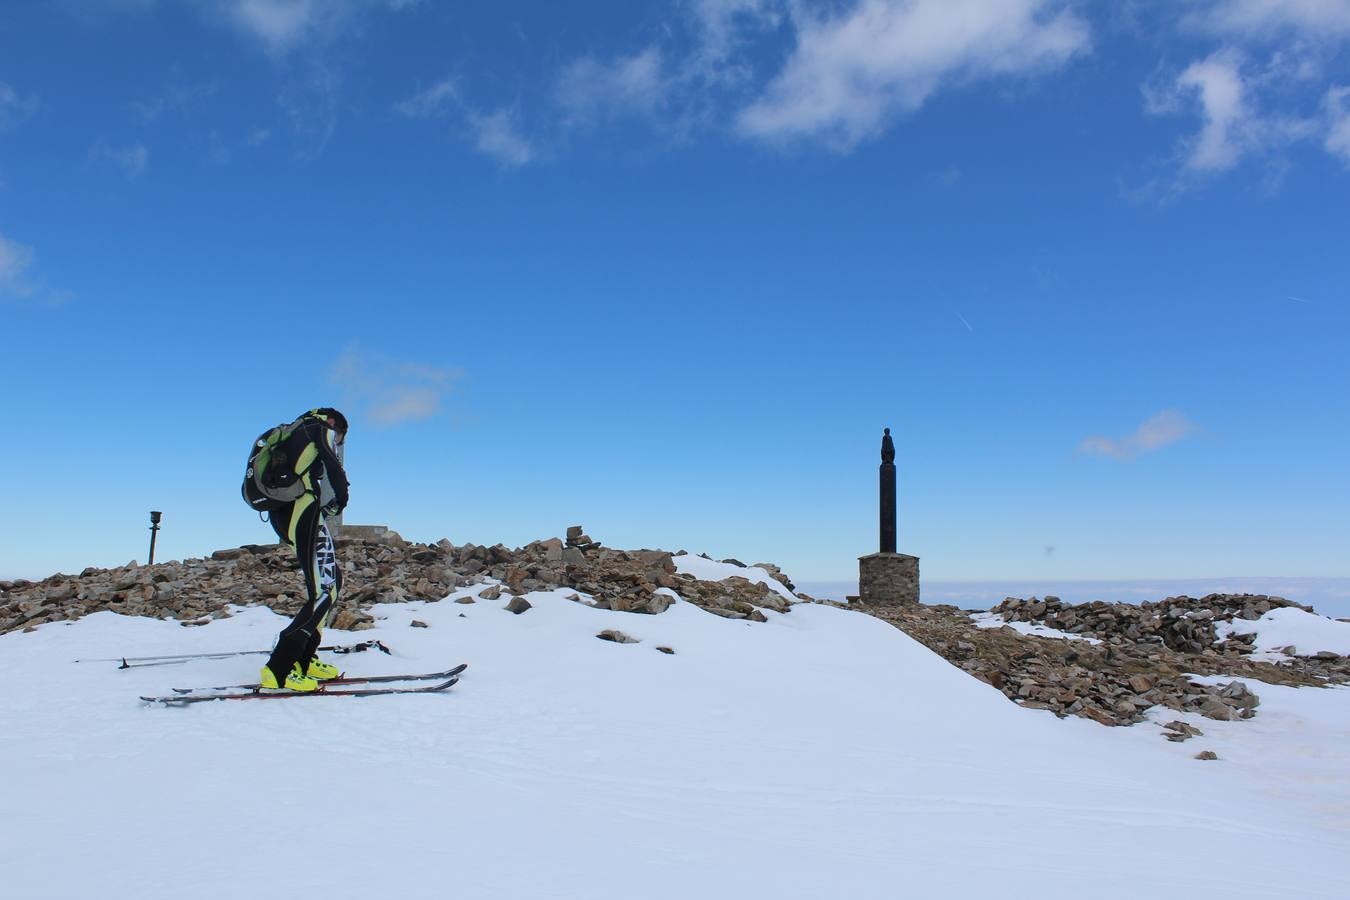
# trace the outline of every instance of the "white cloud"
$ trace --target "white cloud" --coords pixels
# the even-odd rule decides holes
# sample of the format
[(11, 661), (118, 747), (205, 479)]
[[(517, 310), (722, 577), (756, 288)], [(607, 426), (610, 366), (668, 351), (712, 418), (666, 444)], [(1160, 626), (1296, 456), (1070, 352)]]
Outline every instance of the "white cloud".
[[(1318, 139), (1329, 154), (1350, 160), (1343, 116), (1344, 98), (1340, 88), (1326, 83), (1326, 72), (1335, 71), (1350, 38), (1350, 0), (1191, 0), (1179, 20), (1182, 30), (1218, 35), (1230, 45), (1191, 65), (1170, 88), (1175, 97), (1189, 92), (1198, 101), (1202, 122), (1199, 132), (1187, 142), (1183, 166), (1192, 173), (1212, 173), (1231, 169), (1245, 158), (1265, 156), (1277, 177), (1290, 167), (1290, 161), (1273, 155), (1303, 140)], [(1256, 67), (1248, 61), (1254, 55), (1269, 53), (1269, 63)], [(1169, 111), (1165, 104), (1148, 103), (1150, 112)], [(1318, 95), (1323, 103), (1320, 113), (1314, 109)]]
[(1128, 460), (1177, 442), (1195, 432), (1196, 426), (1177, 410), (1164, 410), (1141, 424), (1135, 432), (1122, 438), (1112, 438), (1101, 436), (1094, 436), (1084, 439), (1079, 446), (1080, 452), (1092, 455), (1101, 455), (1123, 460)]
[[(1202, 177), (1230, 170), (1251, 157), (1272, 157), (1295, 143), (1315, 136), (1321, 127), (1314, 117), (1267, 111), (1260, 101), (1265, 94), (1278, 93), (1293, 80), (1304, 78), (1301, 69), (1289, 66), (1287, 56), (1277, 52), (1265, 67), (1251, 66), (1240, 51), (1226, 47), (1190, 65), (1170, 82), (1160, 87), (1145, 85), (1145, 109), (1153, 114), (1199, 113), (1200, 129), (1182, 140), (1179, 157), (1185, 174)], [(1276, 159), (1273, 169), (1282, 173), (1288, 165)]]
[(633, 55), (617, 59), (611, 63), (604, 63), (588, 56), (574, 61), (563, 69), (556, 88), (556, 98), (570, 121), (587, 122), (609, 115), (629, 113), (650, 114), (656, 111), (666, 99), (668, 84), (663, 74), (663, 61), (661, 51), (653, 46)]
[(218, 165), (227, 165), (232, 162), (237, 151), (255, 150), (267, 143), (271, 136), (271, 130), (255, 126), (240, 138), (228, 138), (218, 129), (212, 130), (207, 137), (207, 160)]
[(395, 385), (390, 387), (382, 403), (372, 407), (369, 414), (377, 424), (386, 426), (428, 418), (436, 414), (440, 407), (440, 393), (432, 388), (403, 385)]
[(148, 165), (148, 150), (145, 145), (139, 142), (125, 146), (114, 146), (101, 137), (90, 150), (90, 159), (99, 162), (109, 163), (123, 170), (129, 178), (135, 178), (143, 174)]
[(520, 134), (514, 111), (508, 109), (501, 109), (489, 114), (470, 113), (467, 119), (476, 136), (475, 144), (478, 150), (509, 166), (521, 166), (531, 161), (535, 154), (530, 142)]
[(1186, 18), (1191, 24), (1210, 30), (1259, 38), (1269, 37), (1273, 31), (1290, 31), (1309, 39), (1341, 38), (1350, 37), (1350, 0), (1206, 0)]
[(553, 93), (563, 127), (578, 127), (625, 116), (640, 116), (666, 137), (683, 138), (696, 126), (710, 124), (717, 108), (727, 103), (729, 93), (740, 89), (751, 81), (755, 73), (747, 52), (750, 41), (768, 35), (784, 21), (788, 4), (797, 0), (677, 0), (681, 16), (666, 24), (662, 38), (635, 52), (606, 57), (589, 54), (564, 64), (555, 82)]
[(1350, 86), (1339, 86), (1328, 91), (1324, 103), (1328, 125), (1324, 146), (1328, 152), (1338, 157), (1350, 167)]
[(31, 247), (14, 241), (0, 235), (0, 291), (23, 294), (27, 292), (23, 279), (24, 274), (32, 264), (34, 254)]
[(447, 78), (405, 100), (396, 103), (394, 108), (399, 113), (410, 118), (456, 118), (462, 120), (477, 150), (508, 166), (522, 166), (533, 160), (537, 155), (531, 141), (522, 134), (516, 111), (509, 107), (490, 112), (483, 112), (465, 103), (456, 79)]
[(23, 121), (33, 114), (38, 109), (38, 100), (32, 96), (24, 97), (9, 84), (0, 81), (0, 132)]
[(222, 11), (227, 20), (239, 30), (259, 40), (271, 54), (284, 54), (303, 40), (317, 25), (321, 14), (319, 5), (310, 0), (234, 0), (223, 5)]
[(218, 92), (218, 84), (214, 82), (204, 82), (193, 84), (173, 83), (160, 94), (147, 100), (134, 101), (129, 105), (136, 117), (146, 124), (151, 124), (167, 113), (186, 108)]
[(1056, 68), (1090, 47), (1087, 24), (1060, 0), (863, 0), (845, 13), (829, 18), (808, 17), (799, 6), (791, 9), (798, 28), (797, 48), (761, 97), (741, 111), (737, 125), (744, 134), (763, 139), (802, 138), (820, 139), (842, 152), (883, 131), (897, 116), (917, 110), (937, 91), (949, 84), (1036, 73)]
[(420, 0), (199, 0), (198, 4), (207, 18), (224, 24), (241, 34), (259, 43), (267, 53), (275, 57), (283, 57), (307, 45), (331, 42), (358, 29), (362, 14), (379, 9), (403, 10), (418, 5)]
[(780, 26), (787, 14), (784, 0), (689, 0), (688, 6), (696, 36), (696, 46), (687, 67), (687, 75), (709, 84), (734, 84), (749, 78), (752, 74), (749, 66), (736, 58), (744, 44), (752, 38)]
[(0, 301), (6, 300), (48, 306), (59, 305), (71, 298), (69, 292), (55, 290), (48, 287), (39, 279), (35, 279), (32, 272), (35, 256), (34, 248), (0, 235)]
[(449, 108), (460, 105), (460, 95), (456, 79), (447, 78), (427, 89), (395, 105), (395, 109), (403, 115), (414, 118), (430, 118), (441, 114)]
[(399, 362), (383, 356), (366, 352), (353, 345), (343, 352), (330, 371), (329, 380), (343, 389), (377, 425), (388, 426), (432, 417), (440, 411), (443, 399), (452, 390), (454, 382), (463, 374), (462, 369), (416, 363)]
[(1228, 170), (1239, 161), (1246, 144), (1250, 143), (1255, 119), (1246, 101), (1244, 84), (1235, 55), (1222, 51), (1202, 61), (1191, 64), (1177, 79), (1176, 88), (1179, 92), (1195, 94), (1201, 107), (1203, 123), (1199, 134), (1192, 140), (1186, 163), (1186, 167), (1200, 171)]

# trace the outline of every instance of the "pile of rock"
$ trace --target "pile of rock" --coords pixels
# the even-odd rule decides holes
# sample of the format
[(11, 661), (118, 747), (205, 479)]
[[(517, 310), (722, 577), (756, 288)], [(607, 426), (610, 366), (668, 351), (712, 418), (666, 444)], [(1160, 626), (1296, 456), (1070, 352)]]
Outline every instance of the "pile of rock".
[(578, 550), (582, 552), (601, 549), (601, 544), (585, 534), (582, 526), (569, 526), (566, 533), (566, 547)]
[[(673, 553), (656, 550), (626, 551), (604, 548), (576, 526), (568, 529), (566, 542), (553, 537), (511, 550), (502, 544), (457, 546), (446, 539), (433, 544), (409, 543), (391, 531), (338, 539), (339, 559), (345, 573), (346, 599), (334, 625), (358, 631), (374, 622), (367, 610), (372, 604), (401, 602), (408, 599), (439, 600), (463, 586), (497, 580), (508, 594), (519, 596), (531, 591), (569, 588), (589, 596), (592, 606), (639, 613), (662, 613), (673, 601), (672, 591), (715, 614), (731, 618), (765, 619), (764, 610), (788, 612), (790, 602), (765, 586), (740, 577), (714, 583), (676, 572)], [(0, 633), (106, 610), (128, 615), (170, 618), (197, 625), (228, 614), (228, 606), (268, 605), (280, 613), (295, 614), (305, 598), (292, 551), (280, 545), (251, 545), (219, 551), (208, 558), (104, 569), (88, 568), (77, 576), (55, 575), (38, 582), (0, 582)]]
[(1210, 594), (1199, 600), (1185, 596), (1171, 597), (1157, 603), (1147, 602), (1137, 605), (1096, 601), (1079, 605), (1065, 605), (1058, 597), (1047, 596), (1043, 600), (1008, 598), (992, 610), (1009, 621), (1037, 623), (1060, 631), (1097, 638), (1112, 644), (1157, 643), (1176, 651), (1194, 653), (1228, 649), (1235, 653), (1252, 652), (1250, 635), (1231, 638), (1221, 647), (1214, 624), (1220, 621), (1255, 620), (1275, 608), (1294, 607), (1311, 612), (1310, 608), (1279, 597), (1247, 594)]
[[(501, 545), (482, 547), (471, 544), (455, 547), (447, 542), (440, 544), (459, 570), (473, 574), (485, 574), (504, 583), (513, 594), (567, 587), (590, 596), (592, 606), (619, 611), (656, 614), (664, 611), (674, 600), (672, 592), (712, 613), (729, 618), (765, 619), (763, 609), (787, 613), (791, 603), (765, 585), (737, 576), (721, 581), (702, 581), (688, 573), (678, 573), (674, 553), (647, 549), (628, 551), (606, 548), (584, 534), (578, 525), (568, 529), (567, 543), (554, 539), (533, 542), (512, 552)], [(777, 567), (770, 569), (786, 584)]]
[[(966, 612), (950, 606), (914, 605), (868, 609), (872, 614), (891, 622), (960, 668), (992, 685), (1019, 704), (1064, 715), (1077, 715), (1113, 726), (1141, 721), (1147, 708), (1158, 705), (1224, 720), (1252, 717), (1259, 700), (1239, 682), (1204, 686), (1189, 679), (1188, 674), (1248, 678), (1281, 685), (1320, 685), (1350, 682), (1350, 658), (1297, 658), (1278, 665), (1250, 659), (1248, 642), (1231, 640), (1208, 646), (1196, 643), (1199, 625), (1177, 627), (1177, 622), (1208, 623), (1211, 642), (1214, 618), (1188, 617), (1186, 613), (1208, 610), (1256, 610), (1288, 603), (1277, 598), (1248, 597), (1240, 604), (1218, 604), (1212, 596), (1201, 600), (1178, 598), (1137, 608), (1123, 605), (1109, 616), (1102, 608), (1067, 607), (1050, 597), (1046, 601), (1009, 599), (994, 610), (1009, 613), (1012, 620), (1038, 623), (1098, 639), (1101, 643), (1020, 634), (1010, 627), (979, 628)], [(1080, 611), (1077, 621), (1066, 612)]]

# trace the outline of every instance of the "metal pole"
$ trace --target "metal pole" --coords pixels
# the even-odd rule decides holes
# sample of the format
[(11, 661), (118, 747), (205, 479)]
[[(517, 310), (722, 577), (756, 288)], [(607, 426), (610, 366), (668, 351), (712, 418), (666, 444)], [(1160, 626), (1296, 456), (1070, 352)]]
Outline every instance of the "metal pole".
[(148, 563), (150, 565), (154, 564), (155, 547), (158, 529), (160, 529), (160, 523), (162, 515), (162, 511), (150, 511), (151, 523), (150, 529), (151, 535)]

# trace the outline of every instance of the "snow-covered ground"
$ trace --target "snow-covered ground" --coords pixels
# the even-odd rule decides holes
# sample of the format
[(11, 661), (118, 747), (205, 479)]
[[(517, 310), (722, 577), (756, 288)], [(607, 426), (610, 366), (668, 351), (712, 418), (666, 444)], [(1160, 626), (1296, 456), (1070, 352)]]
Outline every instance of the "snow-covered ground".
[[(1289, 656), (1311, 656), (1323, 651), (1343, 655), (1350, 655), (1350, 623), (1307, 612), (1298, 608), (1286, 607), (1271, 610), (1256, 620), (1237, 620), (1216, 623), (1215, 628), (1219, 639), (1223, 640), (1234, 634), (1256, 634), (1253, 659), (1278, 661)], [(1288, 648), (1293, 648), (1291, 653), (1282, 652)]]
[[(1172, 745), (1151, 724), (1115, 729), (1018, 707), (880, 620), (824, 605), (801, 605), (762, 624), (719, 618), (680, 601), (658, 617), (616, 613), (573, 602), (562, 591), (528, 597), (535, 607), (518, 616), (503, 610), (506, 598), (469, 605), (415, 602), (379, 608), (377, 628), (329, 640), (382, 639), (396, 654), (335, 657), (362, 674), (430, 670), (470, 661), (464, 681), (443, 695), (205, 703), (180, 709), (144, 705), (137, 695), (254, 678), (259, 656), (124, 670), (80, 658), (268, 647), (284, 619), (258, 607), (198, 628), (104, 613), (0, 637), (0, 756), (6, 773), (0, 806), (0, 884), (15, 898), (467, 898), (1322, 897), (1350, 897), (1350, 689), (1280, 689), (1253, 684), (1263, 700), (1255, 720), (1229, 723), (1195, 720), (1206, 736)], [(606, 628), (620, 628), (641, 642), (619, 645), (593, 637)], [(1205, 748), (1220, 753), (1215, 763), (1191, 758)]]

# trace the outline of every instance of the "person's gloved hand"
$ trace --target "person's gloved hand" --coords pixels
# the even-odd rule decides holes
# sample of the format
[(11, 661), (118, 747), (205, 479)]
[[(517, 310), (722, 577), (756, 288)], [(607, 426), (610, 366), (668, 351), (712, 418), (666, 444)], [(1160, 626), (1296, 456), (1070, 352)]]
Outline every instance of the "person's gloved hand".
[(345, 507), (345, 504), (340, 504), (335, 498), (322, 508), (323, 513), (329, 517), (335, 517), (340, 515)]

